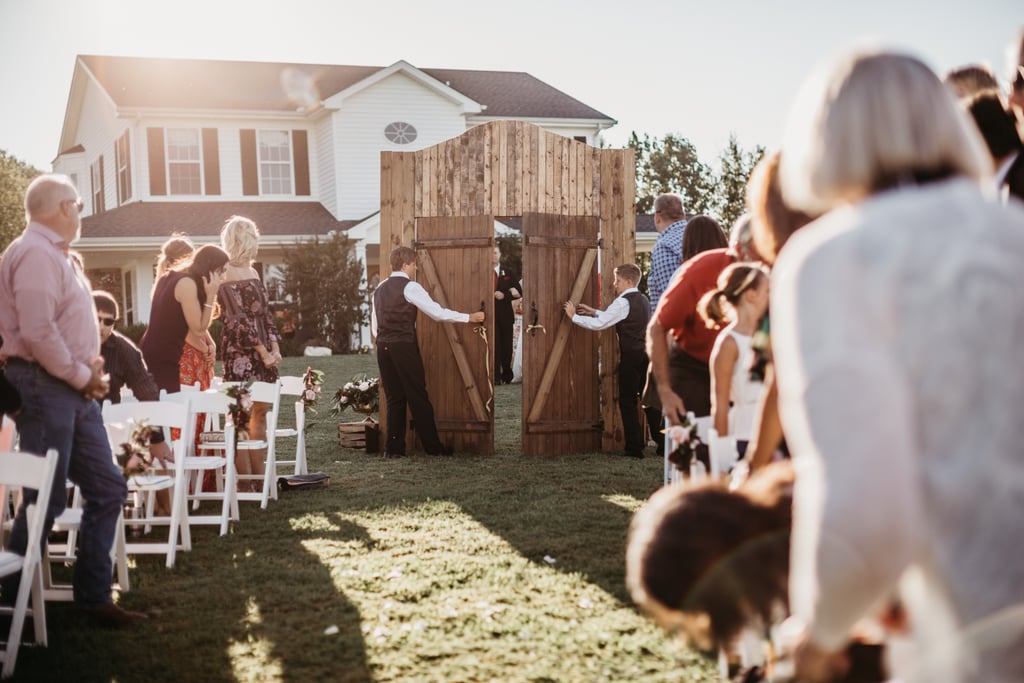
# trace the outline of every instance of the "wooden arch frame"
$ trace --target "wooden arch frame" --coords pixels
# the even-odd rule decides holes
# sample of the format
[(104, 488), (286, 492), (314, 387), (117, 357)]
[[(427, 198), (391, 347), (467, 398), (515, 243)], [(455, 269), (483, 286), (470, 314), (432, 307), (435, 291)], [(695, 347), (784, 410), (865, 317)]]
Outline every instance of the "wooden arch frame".
[[(610, 275), (617, 264), (635, 261), (635, 169), (632, 149), (599, 149), (521, 121), (493, 121), (472, 128), (459, 136), (415, 152), (382, 152), (380, 232), (381, 278), (388, 276), (388, 254), (399, 245), (416, 246), (416, 221), (439, 218), (451, 219), (453, 234), (474, 222), (473, 217), (542, 215), (597, 218), (600, 229), (601, 302), (606, 306), (615, 296)], [(600, 333), (599, 393), (607, 400), (601, 401), (601, 446), (603, 450), (622, 449), (623, 442), (615, 376), (619, 353), (614, 329)], [(437, 394), (447, 391), (463, 394), (482, 389), (478, 371), (476, 380), (454, 372), (444, 376), (445, 388), (432, 384), (428, 369), (428, 385), (437, 410)], [(493, 452), (493, 416), (487, 439), (463, 441), (455, 445), (474, 452)], [(471, 329), (445, 335), (454, 348), (460, 343), (473, 355)], [(493, 334), (493, 299), (484, 302), (488, 317), (488, 333)], [(421, 353), (426, 360), (433, 350), (424, 347), (424, 334), (420, 324)], [(439, 302), (431, 282), (422, 282)], [(464, 311), (477, 309), (457, 306), (448, 301), (450, 307)], [(446, 416), (438, 409), (439, 428)], [(382, 403), (382, 427), (387, 415)], [(468, 242), (475, 245), (482, 238), (477, 236)]]

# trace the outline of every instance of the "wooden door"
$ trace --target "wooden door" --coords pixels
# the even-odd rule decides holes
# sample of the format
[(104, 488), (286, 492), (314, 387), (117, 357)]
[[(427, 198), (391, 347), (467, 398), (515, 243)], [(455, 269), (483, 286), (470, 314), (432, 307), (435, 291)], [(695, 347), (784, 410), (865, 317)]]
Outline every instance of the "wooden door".
[(492, 257), (494, 244), (494, 219), (488, 215), (471, 217), (417, 218), (415, 245), (418, 258), (417, 280), (438, 303), (446, 308), (468, 313), (484, 310), (487, 318), (484, 325), (435, 322), (421, 312), (417, 320), (418, 341), (425, 368), (426, 383), (442, 442), (453, 445), (456, 451), (489, 454), (494, 452), (493, 392), (490, 381), (493, 350), (488, 341), (493, 335)]
[(525, 455), (597, 451), (601, 449), (602, 422), (598, 373), (598, 348), (601, 335), (573, 325), (561, 307), (566, 300), (597, 306), (597, 275), (599, 218), (590, 216), (565, 216), (525, 213), (523, 217), (524, 326), (522, 444)]

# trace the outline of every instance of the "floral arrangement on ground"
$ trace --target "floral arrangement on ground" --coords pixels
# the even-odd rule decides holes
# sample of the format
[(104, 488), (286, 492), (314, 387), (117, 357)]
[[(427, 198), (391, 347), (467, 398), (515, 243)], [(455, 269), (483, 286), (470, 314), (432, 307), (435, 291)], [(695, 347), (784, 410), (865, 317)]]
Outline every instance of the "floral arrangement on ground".
[(379, 377), (370, 377), (365, 374), (359, 374), (336, 391), (334, 396), (331, 416), (338, 416), (345, 410), (351, 407), (354, 411), (370, 415), (377, 412), (379, 408), (379, 392), (380, 382)]

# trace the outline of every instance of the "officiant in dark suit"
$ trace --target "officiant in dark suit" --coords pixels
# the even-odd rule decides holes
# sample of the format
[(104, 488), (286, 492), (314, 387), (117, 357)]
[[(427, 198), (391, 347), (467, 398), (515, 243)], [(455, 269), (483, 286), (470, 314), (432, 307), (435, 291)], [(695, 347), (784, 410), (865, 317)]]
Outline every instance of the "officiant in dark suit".
[(494, 384), (511, 383), (514, 376), (512, 367), (513, 357), (513, 331), (515, 318), (512, 305), (512, 301), (521, 297), (519, 279), (517, 274), (501, 265), (501, 249), (496, 245), (493, 251), (494, 273), (495, 356), (494, 377)]

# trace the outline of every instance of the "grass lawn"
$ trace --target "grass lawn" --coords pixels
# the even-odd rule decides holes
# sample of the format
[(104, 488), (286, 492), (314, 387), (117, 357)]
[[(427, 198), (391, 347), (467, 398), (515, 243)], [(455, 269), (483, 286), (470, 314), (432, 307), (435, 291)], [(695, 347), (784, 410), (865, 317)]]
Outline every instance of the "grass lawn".
[[(661, 462), (653, 457), (637, 460), (599, 454), (525, 458), (518, 453), (520, 385), (496, 387), (497, 455), (385, 459), (337, 446), (336, 419), (328, 416), (330, 395), (360, 370), (377, 375), (374, 355), (323, 358), (285, 358), (283, 374), (301, 374), (308, 363), (326, 372), (321, 408), (307, 437), (309, 466), (332, 476), (328, 489), (288, 493), (266, 510), (242, 502), (242, 518), (223, 539), (210, 526), (193, 529), (193, 551), (179, 554), (175, 569), (167, 571), (160, 556), (141, 556), (132, 560), (132, 591), (119, 598), (125, 607), (150, 613), (151, 622), (131, 633), (91, 630), (65, 604), (48, 604), (50, 647), (21, 649), (15, 679), (49, 681), (715, 681), (711, 663), (670, 640), (634, 610), (622, 582), (624, 542), (631, 514), (661, 483)], [(341, 419), (356, 422), (361, 416), (348, 412)], [(283, 458), (292, 446), (281, 444)]]

